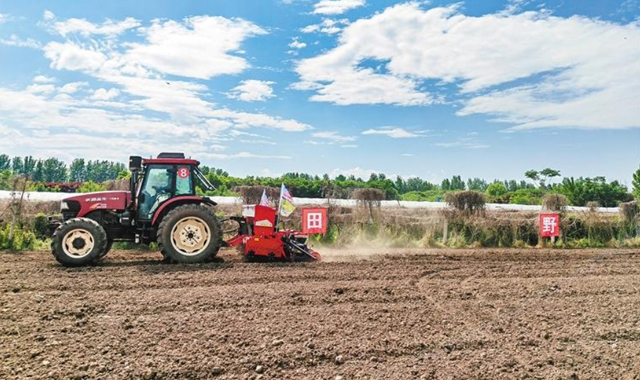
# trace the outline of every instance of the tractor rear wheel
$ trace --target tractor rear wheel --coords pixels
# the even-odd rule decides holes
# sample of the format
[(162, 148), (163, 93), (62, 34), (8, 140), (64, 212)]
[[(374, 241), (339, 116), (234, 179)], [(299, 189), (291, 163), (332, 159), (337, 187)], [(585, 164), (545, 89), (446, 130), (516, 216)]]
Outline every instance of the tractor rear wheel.
[(207, 206), (192, 204), (177, 207), (169, 212), (161, 221), (157, 232), (157, 243), (165, 259), (180, 263), (196, 263), (205, 262), (213, 258), (217, 253), (221, 245), (221, 227), (214, 213)]
[(107, 241), (107, 245), (104, 251), (100, 256), (100, 259), (104, 258), (109, 252), (111, 249), (114, 242), (112, 238), (108, 238)]
[(92, 219), (86, 218), (74, 218), (66, 221), (57, 228), (53, 234), (51, 246), (53, 255), (58, 262), (65, 266), (79, 266), (88, 265), (96, 261), (102, 257), (107, 248), (108, 241), (106, 232), (102, 226)]

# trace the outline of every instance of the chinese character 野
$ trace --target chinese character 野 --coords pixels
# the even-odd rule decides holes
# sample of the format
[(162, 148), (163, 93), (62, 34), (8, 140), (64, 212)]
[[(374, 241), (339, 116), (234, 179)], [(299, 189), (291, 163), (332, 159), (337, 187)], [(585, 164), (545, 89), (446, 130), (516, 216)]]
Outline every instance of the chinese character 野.
[(552, 234), (554, 234), (557, 226), (555, 217), (543, 217), (543, 230), (544, 232), (548, 232)]
[(556, 237), (560, 235), (560, 218), (558, 214), (549, 213), (547, 214), (540, 214), (540, 237)]

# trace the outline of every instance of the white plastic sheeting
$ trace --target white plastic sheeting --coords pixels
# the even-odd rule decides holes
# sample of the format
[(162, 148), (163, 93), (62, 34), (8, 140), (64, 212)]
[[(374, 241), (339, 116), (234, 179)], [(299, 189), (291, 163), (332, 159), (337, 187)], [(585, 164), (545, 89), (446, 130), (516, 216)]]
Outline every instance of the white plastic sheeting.
[[(350, 207), (356, 206), (357, 200), (343, 199), (305, 198), (294, 198), (294, 202), (298, 205), (326, 205), (330, 204), (339, 206)], [(404, 201), (382, 201), (382, 207), (391, 207), (433, 209), (441, 209), (446, 208), (446, 203), (442, 202), (426, 202)], [(33, 201), (56, 201), (64, 199), (71, 196), (78, 195), (77, 193), (28, 192), (26, 192), (24, 198)], [(487, 204), (486, 209), (491, 210), (541, 211), (541, 206), (533, 205), (501, 204)], [(234, 197), (209, 197), (218, 204), (242, 204), (242, 199)], [(602, 207), (596, 211), (607, 213), (618, 213), (618, 207), (608, 208)], [(0, 190), (0, 200), (11, 198), (13, 192)], [(579, 207), (569, 206), (566, 210), (573, 211), (589, 211), (588, 207)]]

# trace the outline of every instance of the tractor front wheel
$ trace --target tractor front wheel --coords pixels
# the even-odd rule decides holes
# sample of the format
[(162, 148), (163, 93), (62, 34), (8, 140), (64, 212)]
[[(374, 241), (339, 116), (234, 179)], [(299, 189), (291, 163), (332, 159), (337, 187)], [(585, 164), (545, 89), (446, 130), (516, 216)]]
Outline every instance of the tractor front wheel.
[(108, 242), (107, 235), (103, 227), (94, 220), (87, 218), (74, 218), (66, 221), (57, 228), (53, 234), (51, 246), (53, 255), (58, 262), (65, 266), (81, 266), (90, 264), (102, 257), (107, 248)]
[(179, 206), (172, 210), (162, 219), (157, 232), (157, 243), (165, 259), (180, 263), (198, 263), (208, 261), (216, 255), (221, 245), (221, 230), (220, 225), (214, 213), (208, 208), (201, 205), (190, 204)]

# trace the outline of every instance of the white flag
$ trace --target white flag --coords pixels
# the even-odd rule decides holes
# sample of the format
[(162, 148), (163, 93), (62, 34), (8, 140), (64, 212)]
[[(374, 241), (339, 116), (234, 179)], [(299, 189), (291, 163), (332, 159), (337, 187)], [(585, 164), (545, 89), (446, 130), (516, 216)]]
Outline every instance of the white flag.
[(264, 206), (268, 206), (269, 207), (270, 205), (266, 194), (266, 190), (264, 189), (263, 188), (263, 193), (260, 201), (260, 205)]

